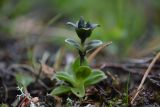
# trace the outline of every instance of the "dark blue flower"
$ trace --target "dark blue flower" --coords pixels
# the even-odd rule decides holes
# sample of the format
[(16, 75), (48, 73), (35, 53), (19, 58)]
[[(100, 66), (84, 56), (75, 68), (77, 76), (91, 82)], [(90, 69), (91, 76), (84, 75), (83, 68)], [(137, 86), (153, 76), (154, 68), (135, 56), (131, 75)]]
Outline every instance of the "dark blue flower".
[(67, 24), (73, 26), (75, 29), (78, 36), (81, 40), (82, 45), (85, 41), (86, 39), (86, 38), (90, 37), (91, 34), (94, 29), (100, 25), (96, 24), (92, 24), (88, 22), (85, 22), (82, 16), (79, 20), (80, 21), (75, 22), (77, 23), (68, 22)]

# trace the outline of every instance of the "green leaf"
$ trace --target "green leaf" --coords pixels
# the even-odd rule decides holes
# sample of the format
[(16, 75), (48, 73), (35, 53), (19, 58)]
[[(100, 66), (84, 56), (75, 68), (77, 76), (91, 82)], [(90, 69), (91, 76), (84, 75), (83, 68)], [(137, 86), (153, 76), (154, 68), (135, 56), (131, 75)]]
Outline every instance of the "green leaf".
[(65, 40), (65, 42), (79, 50), (81, 50), (80, 44), (74, 40), (73, 39), (69, 39), (69, 38)]
[(62, 80), (69, 83), (74, 86), (76, 86), (76, 83), (73, 77), (73, 75), (71, 75), (66, 72), (58, 72), (57, 71), (56, 76), (59, 80)]
[(85, 90), (84, 85), (80, 84), (82, 85), (79, 85), (79, 87), (71, 88), (72, 93), (76, 95), (76, 96), (80, 98), (84, 97), (85, 93)]
[(17, 82), (18, 82), (24, 86), (26, 88), (30, 83), (34, 81), (34, 78), (32, 76), (25, 73), (18, 73), (17, 72), (16, 77)]
[(66, 93), (70, 91), (71, 91), (71, 87), (67, 86), (58, 86), (60, 87), (56, 87), (51, 93), (51, 95), (58, 95)]
[(92, 50), (103, 44), (104, 43), (100, 40), (93, 40), (89, 42), (85, 45), (85, 49), (87, 53)]
[(80, 65), (80, 57), (77, 57), (73, 63), (72, 66), (73, 71), (75, 71)]
[(89, 76), (90, 77), (86, 78), (84, 83), (86, 87), (87, 86), (92, 85), (97, 83), (101, 81), (106, 78), (108, 78), (106, 76), (102, 71), (98, 70), (94, 70)]
[(76, 79), (78, 79), (85, 80), (91, 73), (91, 68), (90, 68), (87, 66), (79, 66), (81, 67), (77, 68), (76, 72), (75, 70)]
[[(80, 57), (77, 57), (73, 64), (72, 65), (72, 70), (75, 71), (77, 70), (78, 67), (79, 69), (80, 65)], [(85, 59), (87, 58), (85, 58), (81, 66), (87, 66), (88, 64), (87, 60)]]

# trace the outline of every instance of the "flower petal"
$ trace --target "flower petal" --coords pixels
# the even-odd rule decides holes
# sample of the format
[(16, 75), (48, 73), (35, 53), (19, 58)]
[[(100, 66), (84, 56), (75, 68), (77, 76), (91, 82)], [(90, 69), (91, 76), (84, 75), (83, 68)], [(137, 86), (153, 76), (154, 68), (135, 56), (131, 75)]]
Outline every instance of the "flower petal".
[(79, 28), (78, 27), (75, 23), (69, 22), (67, 22), (67, 25), (70, 25), (75, 28)]
[(91, 23), (89, 22), (86, 23), (86, 28), (91, 28)]
[(96, 28), (96, 27), (100, 27), (100, 25), (98, 24), (90, 24), (92, 30)]
[(78, 28), (84, 28), (85, 26), (85, 22), (83, 17), (81, 16), (78, 22)]

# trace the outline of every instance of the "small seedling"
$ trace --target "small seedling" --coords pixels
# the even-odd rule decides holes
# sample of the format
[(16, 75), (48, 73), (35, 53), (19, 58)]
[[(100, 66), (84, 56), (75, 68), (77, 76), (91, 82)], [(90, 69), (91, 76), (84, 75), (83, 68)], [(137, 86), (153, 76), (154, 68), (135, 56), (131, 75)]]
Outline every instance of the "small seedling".
[(101, 81), (106, 78), (106, 76), (102, 71), (95, 69), (90, 68), (87, 62), (86, 58), (86, 54), (92, 50), (97, 48), (98, 47), (103, 44), (103, 42), (99, 40), (92, 40), (88, 42), (86, 42), (86, 39), (90, 37), (92, 32), (95, 28), (99, 26), (98, 24), (93, 24), (84, 21), (83, 17), (81, 17), (80, 20), (75, 23), (68, 22), (67, 24), (70, 25), (75, 28), (75, 30), (80, 40), (80, 42), (76, 41), (72, 39), (66, 39), (65, 42), (74, 47), (78, 50), (79, 54), (79, 57), (75, 59), (74, 63), (70, 64), (72, 65), (64, 71), (57, 72), (55, 75), (55, 77), (59, 80), (65, 81), (64, 82), (64, 84), (55, 88), (51, 93), (53, 95), (59, 95), (64, 93), (71, 92), (77, 96), (77, 97), (81, 98), (85, 96), (85, 90), (88, 86), (93, 85)]

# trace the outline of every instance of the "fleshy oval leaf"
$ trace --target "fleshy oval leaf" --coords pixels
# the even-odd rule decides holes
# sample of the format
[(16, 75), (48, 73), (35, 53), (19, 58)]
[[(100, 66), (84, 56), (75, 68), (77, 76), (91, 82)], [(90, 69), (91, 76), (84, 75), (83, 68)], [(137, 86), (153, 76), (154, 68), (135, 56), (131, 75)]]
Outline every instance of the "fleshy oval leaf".
[(50, 94), (54, 96), (54, 95), (58, 95), (66, 93), (70, 91), (71, 91), (71, 87), (67, 86), (59, 86), (54, 89), (53, 90)]
[(77, 57), (73, 63), (72, 66), (72, 70), (74, 71), (78, 70), (76, 69), (79, 68), (81, 66), (87, 66), (88, 64), (87, 59), (85, 57), (83, 62), (80, 66), (80, 57)]
[(86, 44), (85, 45), (85, 49), (87, 53), (92, 50), (98, 47), (104, 43), (100, 40), (93, 40), (91, 41)]
[(81, 98), (85, 96), (85, 90), (84, 85), (80, 85), (80, 86), (75, 88), (71, 88), (72, 93), (76, 95), (77, 97)]
[(79, 43), (72, 39), (66, 39), (65, 42), (79, 50), (81, 49), (79, 48), (81, 48)]
[(76, 70), (75, 75), (77, 80), (78, 79), (84, 80), (90, 75), (92, 71), (90, 67), (86, 66), (81, 66)]
[(74, 77), (66, 72), (57, 72), (56, 74), (56, 78), (60, 79), (58, 80), (63, 80), (65, 82), (69, 83), (74, 86), (76, 86), (76, 81), (72, 78)]
[(92, 71), (92, 73), (85, 79), (85, 83), (84, 81), (85, 86), (88, 86), (93, 85), (101, 81), (106, 78), (108, 77), (105, 75), (103, 71), (97, 70), (96, 70)]

